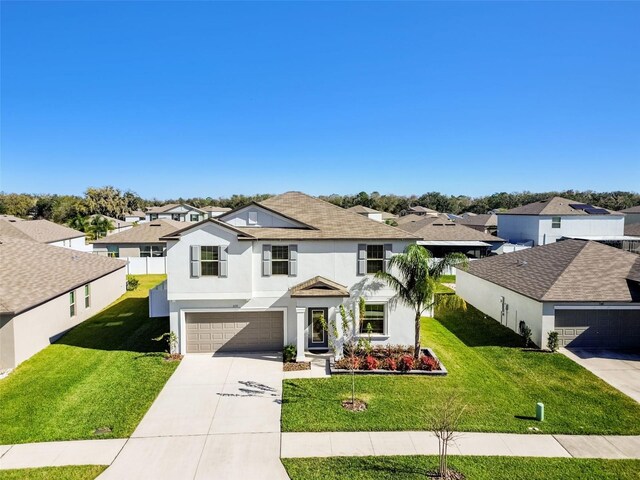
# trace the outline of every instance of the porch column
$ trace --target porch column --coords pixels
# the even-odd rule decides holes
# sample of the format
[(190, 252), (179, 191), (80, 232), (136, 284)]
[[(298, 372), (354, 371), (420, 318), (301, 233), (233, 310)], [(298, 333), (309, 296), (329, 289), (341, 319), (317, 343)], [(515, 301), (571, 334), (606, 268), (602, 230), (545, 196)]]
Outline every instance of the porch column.
[(305, 328), (305, 318), (306, 308), (296, 307), (296, 345), (297, 349), (296, 362), (305, 362), (305, 347), (304, 343), (305, 335), (304, 336)]

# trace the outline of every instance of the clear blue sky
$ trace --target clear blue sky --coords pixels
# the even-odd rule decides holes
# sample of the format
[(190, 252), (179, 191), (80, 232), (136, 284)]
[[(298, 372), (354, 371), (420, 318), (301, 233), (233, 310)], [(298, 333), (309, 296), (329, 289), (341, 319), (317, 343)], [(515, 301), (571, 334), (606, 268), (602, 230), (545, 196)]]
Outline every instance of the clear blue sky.
[(407, 194), (438, 190), (444, 193), (478, 195), (501, 191), (566, 189), (640, 190), (640, 2), (338, 3), (2, 2), (2, 139), (1, 190), (19, 192), (82, 193), (87, 186), (114, 185), (150, 197), (225, 196), (234, 193), (280, 192), (292, 189), (318, 194), (372, 192)]

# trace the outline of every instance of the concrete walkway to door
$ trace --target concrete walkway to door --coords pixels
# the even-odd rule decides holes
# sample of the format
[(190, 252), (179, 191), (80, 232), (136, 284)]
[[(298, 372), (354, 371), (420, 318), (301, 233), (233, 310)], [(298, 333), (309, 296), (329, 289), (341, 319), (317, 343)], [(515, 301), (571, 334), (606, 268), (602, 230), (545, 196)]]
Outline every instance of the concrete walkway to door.
[(170, 479), (233, 479), (252, 478), (289, 479), (280, 461), (280, 427), (281, 389), (283, 376), (281, 356), (277, 354), (213, 356), (204, 354), (186, 356), (111, 466), (98, 478), (102, 480), (151, 478), (155, 480)]

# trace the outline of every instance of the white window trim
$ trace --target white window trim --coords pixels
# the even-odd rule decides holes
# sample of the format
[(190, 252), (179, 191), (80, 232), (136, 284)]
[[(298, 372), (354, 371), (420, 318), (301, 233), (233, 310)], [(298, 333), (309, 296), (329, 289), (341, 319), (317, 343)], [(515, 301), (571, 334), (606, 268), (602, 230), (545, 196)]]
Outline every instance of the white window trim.
[[(385, 265), (384, 261), (385, 251), (384, 253), (385, 248), (384, 244), (374, 243), (369, 243), (371, 244), (366, 244), (365, 249), (365, 275), (374, 275), (378, 272), (369, 273), (368, 270), (369, 260), (378, 262), (379, 260), (382, 264), (382, 268), (381, 271), (384, 271), (384, 265)], [(382, 247), (382, 257), (379, 259), (369, 259), (368, 254), (369, 246), (377, 246)]]
[[(70, 299), (69, 310), (70, 318), (77, 316), (77, 301), (76, 294), (75, 290), (70, 292), (69, 293), (69, 301)], [(73, 314), (72, 311), (72, 307), (73, 309)]]
[[(200, 266), (200, 277), (210, 277), (214, 278), (220, 276), (220, 250), (222, 247), (218, 245), (200, 245), (200, 261), (199, 259)], [(215, 260), (203, 260), (202, 251), (205, 247), (209, 248), (210, 247), (217, 251), (218, 258)], [(217, 265), (217, 273), (211, 275), (203, 274), (203, 266), (206, 262), (206, 264), (212, 263)]]
[[(288, 244), (282, 245), (275, 245), (271, 244), (271, 276), (287, 276), (290, 274), (289, 267), (290, 258), (291, 252)], [(274, 259), (273, 251), (274, 247), (287, 247), (287, 259)], [(285, 263), (287, 267), (287, 273), (274, 273), (274, 263)]]
[[(561, 228), (562, 224), (562, 217), (560, 216), (553, 216), (551, 219), (551, 228), (553, 229), (557, 229)], [(555, 219), (559, 219), (558, 225), (554, 227)]]
[[(367, 305), (383, 305), (384, 309), (383, 329), (383, 333), (372, 333), (371, 336), (372, 339), (389, 338), (388, 327), (388, 312), (389, 308), (388, 306), (388, 302), (378, 301), (368, 301), (364, 303)], [(360, 333), (360, 327), (364, 319), (358, 318), (357, 333), (358, 331), (357, 337), (368, 338), (369, 336), (366, 332)]]
[[(85, 309), (87, 309), (91, 308), (91, 284), (89, 283), (84, 285), (83, 290), (84, 301)], [(88, 299), (88, 303), (87, 305), (87, 301)]]

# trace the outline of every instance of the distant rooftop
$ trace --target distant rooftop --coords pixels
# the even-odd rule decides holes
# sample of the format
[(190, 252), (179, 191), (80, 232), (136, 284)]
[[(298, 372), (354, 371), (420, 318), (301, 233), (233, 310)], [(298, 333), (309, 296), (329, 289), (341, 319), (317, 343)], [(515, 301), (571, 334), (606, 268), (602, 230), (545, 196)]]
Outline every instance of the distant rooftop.
[(39, 220), (20, 220), (15, 221), (10, 219), (0, 218), (0, 235), (9, 237), (25, 239), (43, 243), (49, 243), (86, 236), (83, 232), (43, 219)]
[(598, 215), (608, 215), (610, 214), (621, 215), (621, 213), (591, 205), (560, 197), (554, 197), (543, 201), (535, 202), (511, 209), (505, 212), (498, 212), (497, 215), (575, 215), (579, 216)]

